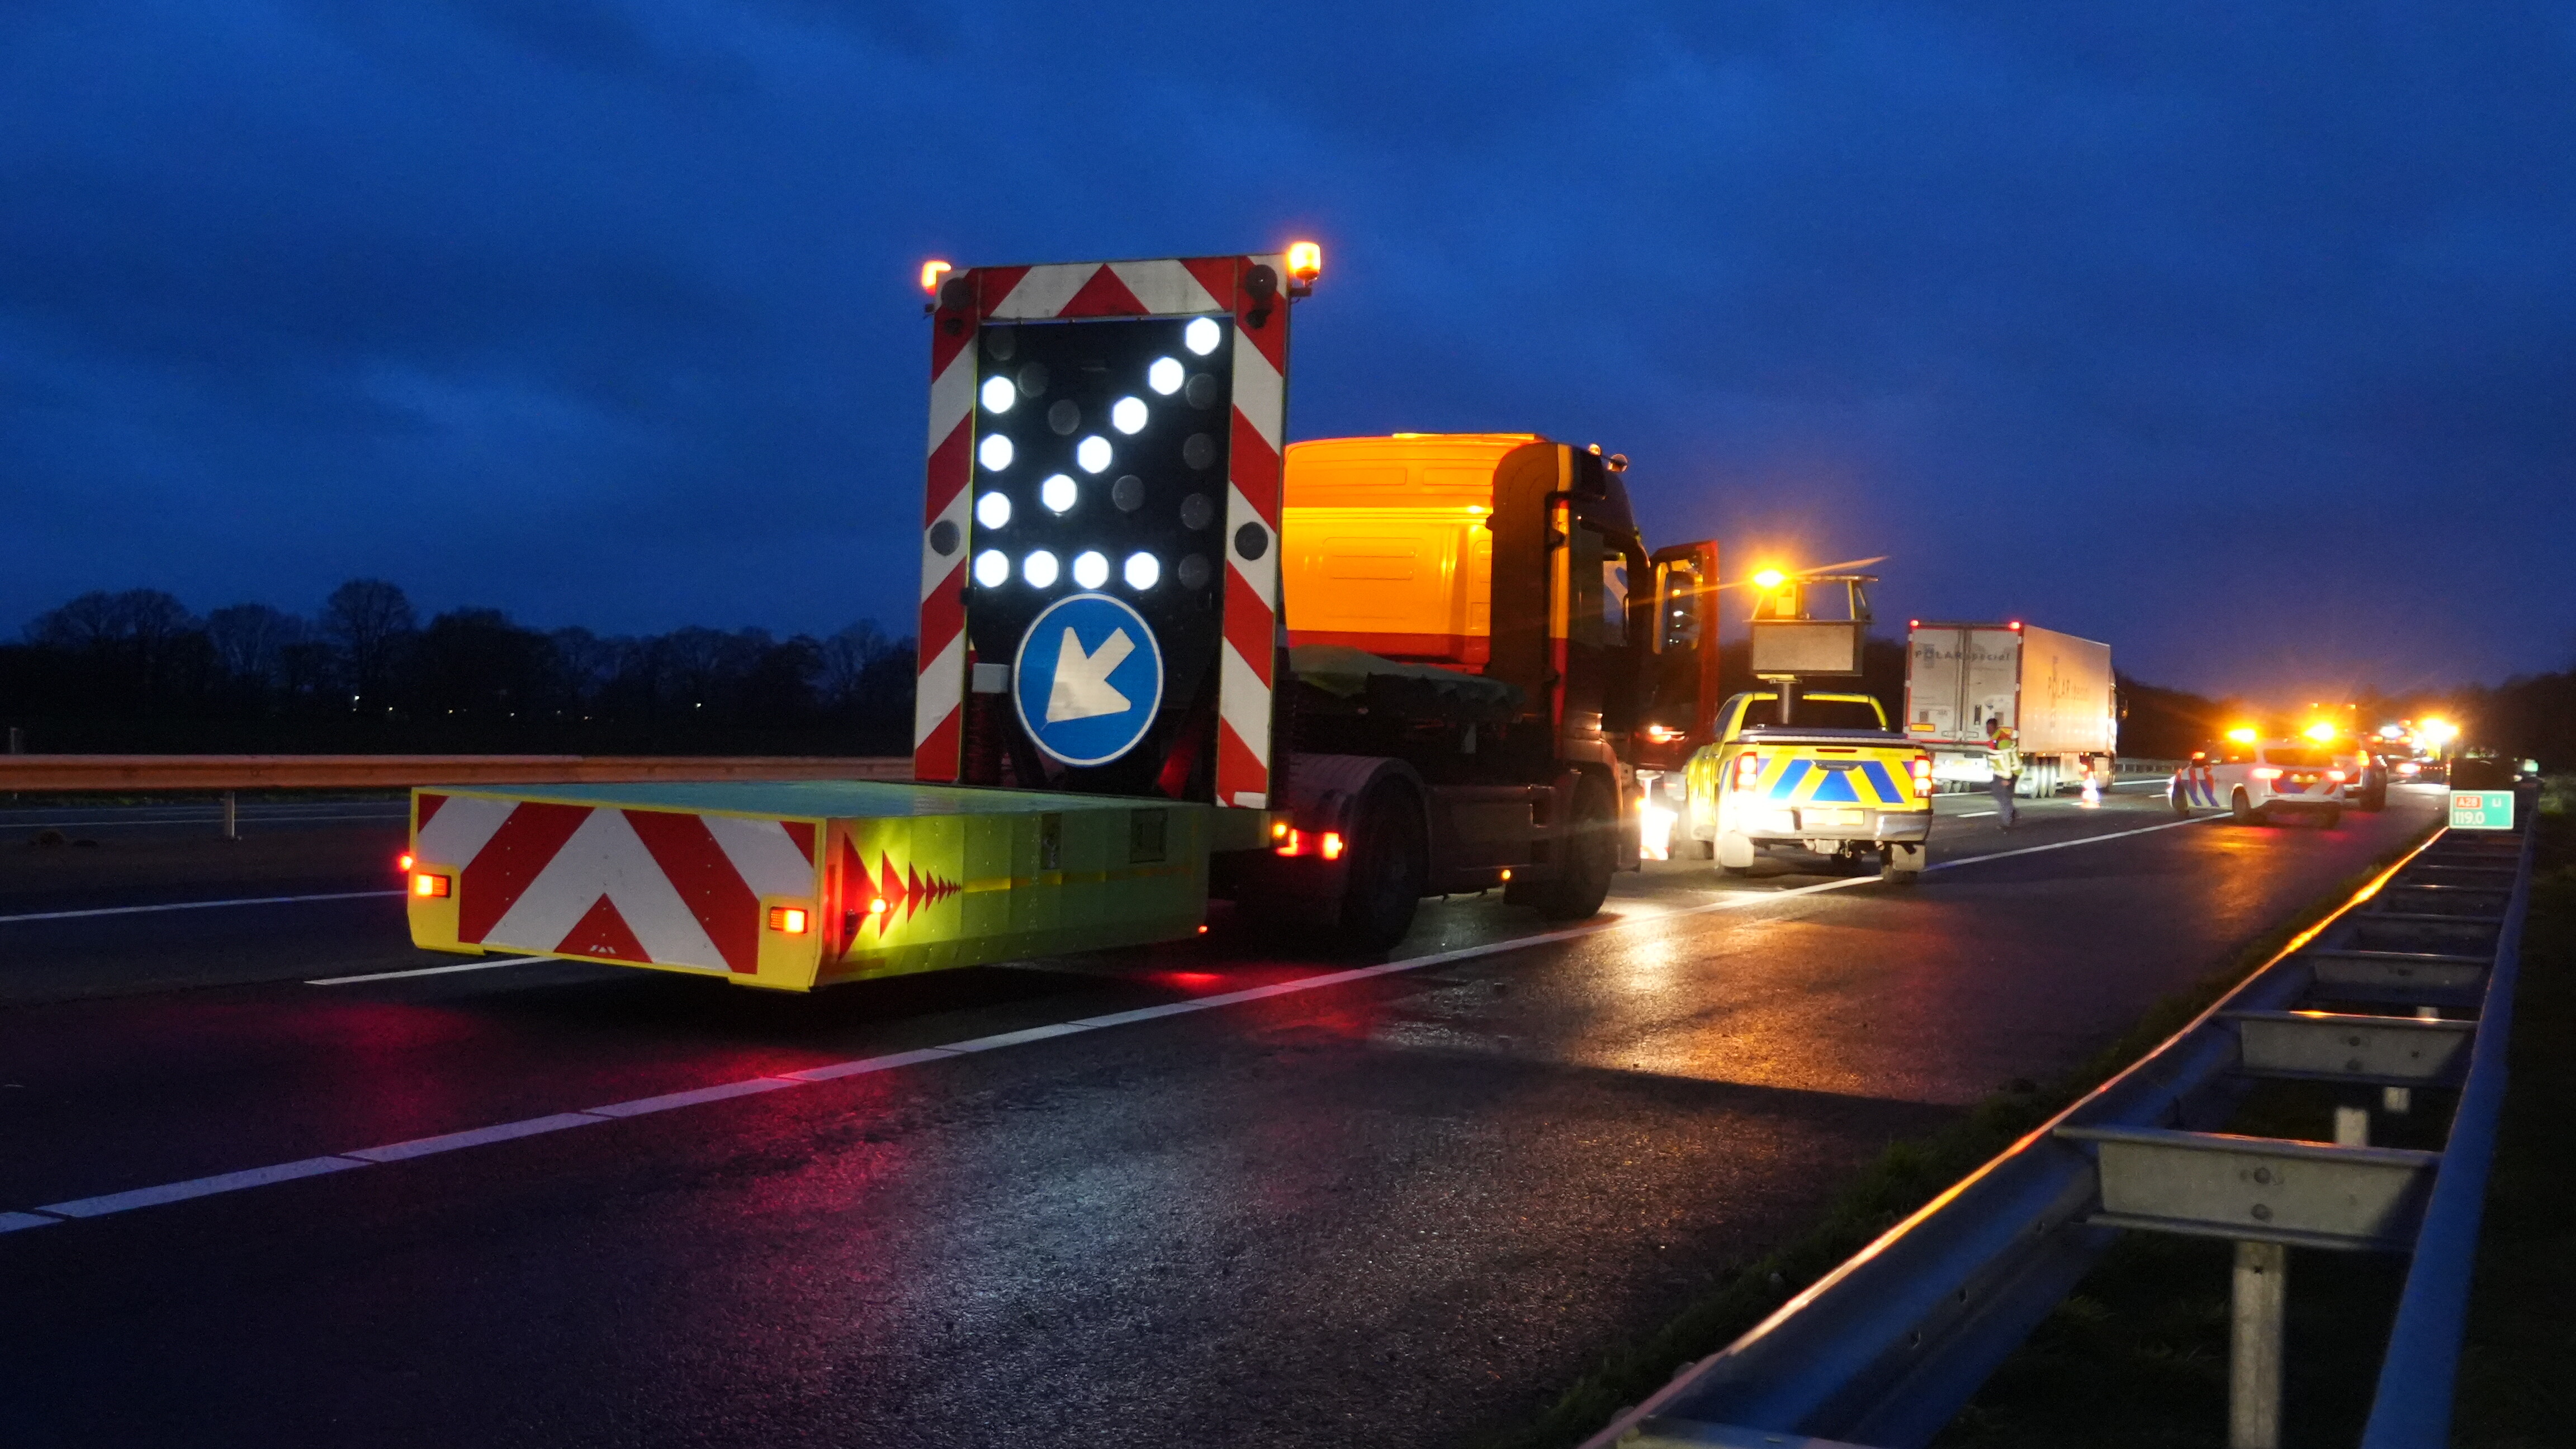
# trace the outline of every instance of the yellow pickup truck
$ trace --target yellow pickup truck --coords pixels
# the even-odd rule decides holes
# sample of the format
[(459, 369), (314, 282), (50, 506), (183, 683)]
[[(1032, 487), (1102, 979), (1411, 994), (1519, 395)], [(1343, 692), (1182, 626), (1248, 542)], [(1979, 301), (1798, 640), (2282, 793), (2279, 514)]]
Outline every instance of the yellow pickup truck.
[(1877, 700), (1860, 694), (1800, 693), (1794, 699), (1788, 724), (1779, 723), (1779, 694), (1765, 691), (1733, 695), (1717, 712), (1715, 741), (1695, 751), (1686, 768), (1686, 809), (1680, 832), (1729, 874), (1744, 874), (1765, 846), (1801, 848), (1851, 864), (1874, 856), (1885, 879), (1909, 883), (1921, 874), (1932, 816), (1931, 755), (1891, 730)]

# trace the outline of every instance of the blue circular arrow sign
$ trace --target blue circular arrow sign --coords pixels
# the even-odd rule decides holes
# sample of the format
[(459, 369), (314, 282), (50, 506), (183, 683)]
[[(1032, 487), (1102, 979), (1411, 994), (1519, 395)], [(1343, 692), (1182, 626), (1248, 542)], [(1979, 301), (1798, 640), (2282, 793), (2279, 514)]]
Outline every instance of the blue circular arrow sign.
[(1068, 766), (1094, 766), (1118, 759), (1138, 744), (1152, 725), (1162, 694), (1164, 668), (1156, 638), (1141, 616), (1128, 604), (1107, 595), (1088, 593), (1065, 597), (1040, 612), (1023, 637), (1014, 664), (1014, 700), (1021, 722), (1039, 749)]

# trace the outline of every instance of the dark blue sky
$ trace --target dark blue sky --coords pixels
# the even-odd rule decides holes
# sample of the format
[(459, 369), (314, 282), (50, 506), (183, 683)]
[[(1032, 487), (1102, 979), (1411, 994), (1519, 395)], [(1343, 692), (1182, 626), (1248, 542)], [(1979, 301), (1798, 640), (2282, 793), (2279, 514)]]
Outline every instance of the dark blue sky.
[(2396, 689), (2568, 665), (2576, 630), (2576, 7), (2557, 5), (1406, 6), (830, 3), (826, 0), (13, 0), (0, 8), (0, 628), (91, 587), (167, 587), (198, 610), (252, 598), (307, 612), (344, 576), (393, 577), (427, 609), (491, 603), (535, 624), (654, 631), (687, 622), (823, 631), (871, 614), (910, 630), (926, 394), (916, 265), (1211, 253), (1320, 239), (1328, 272), (1298, 317), (1290, 433), (1529, 429), (1630, 453), (1650, 543), (1716, 535), (1735, 557), (1887, 554), (1882, 615), (2016, 616), (2100, 638), (2145, 678), (2287, 699), (2365, 682)]

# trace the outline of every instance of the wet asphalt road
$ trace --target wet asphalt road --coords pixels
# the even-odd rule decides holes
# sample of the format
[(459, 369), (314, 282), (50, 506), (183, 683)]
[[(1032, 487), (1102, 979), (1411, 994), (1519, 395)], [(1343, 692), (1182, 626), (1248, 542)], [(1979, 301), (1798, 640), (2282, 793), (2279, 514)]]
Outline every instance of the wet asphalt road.
[[(0, 1233), (0, 1444), (1463, 1444), (1541, 1407), (1611, 1338), (1649, 1324), (1802, 1226), (1847, 1170), (2017, 1076), (2046, 1077), (2429, 820), (2439, 792), (2408, 792), (2333, 831), (2198, 824), (1948, 867), (1905, 889), (1768, 867), (1748, 883), (1676, 862), (1622, 880), (1607, 917), (1580, 934), (1206, 1010), (1014, 1042), (849, 1077), (290, 1181)], [(1, 923), (0, 1214), (1313, 977), (1348, 964), (1285, 956), (1231, 929), (1170, 949), (956, 972), (785, 999), (688, 978), (552, 963), (324, 986), (304, 980), (444, 963), (401, 946), (398, 900), (366, 899)], [(2047, 801), (2006, 837), (1987, 819), (1944, 820), (1935, 865), (2169, 823), (2162, 801), (2123, 799), (2095, 812)], [(1500, 946), (1543, 929), (1494, 900), (1429, 904), (1397, 960)], [(16, 853), (0, 858), (0, 917), (114, 894), (107, 874), (32, 879)], [(268, 877), (224, 857), (229, 882), (326, 881), (331, 860), (282, 851)], [(382, 879), (381, 841), (349, 836), (350, 879)], [(172, 856), (149, 882), (168, 901), (189, 871)]]

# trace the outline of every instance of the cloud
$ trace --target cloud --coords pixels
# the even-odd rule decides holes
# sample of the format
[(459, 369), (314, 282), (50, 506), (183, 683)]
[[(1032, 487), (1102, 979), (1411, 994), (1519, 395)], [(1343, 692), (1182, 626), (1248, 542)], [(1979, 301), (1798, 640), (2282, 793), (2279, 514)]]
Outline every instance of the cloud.
[(2563, 5), (2425, 17), (2336, 7), (1605, 6), (1201, 7), (455, 0), (442, 6), (132, 0), (11, 8), (0, 29), (0, 499), (0, 619), (124, 582), (169, 587), (200, 609), (248, 596), (303, 608), (348, 574), (396, 577), (428, 606), (495, 600), (539, 622), (656, 629), (690, 621), (815, 629), (910, 613), (925, 357), (913, 265), (1229, 251), (1311, 233), (1329, 245), (1325, 285), (1300, 313), (1292, 431), (1533, 429), (1630, 452), (1649, 533), (1835, 557), (1887, 552), (1889, 612), (2022, 616), (2111, 640), (2125, 665), (2175, 682), (2255, 692), (2561, 665), (2576, 606), (2554, 572), (2576, 522), (2576, 331), (2573, 34)]

